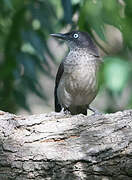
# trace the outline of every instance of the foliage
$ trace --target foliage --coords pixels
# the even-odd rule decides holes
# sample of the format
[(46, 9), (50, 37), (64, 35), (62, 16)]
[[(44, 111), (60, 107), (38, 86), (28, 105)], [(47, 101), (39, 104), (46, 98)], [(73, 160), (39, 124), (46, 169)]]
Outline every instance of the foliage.
[[(78, 28), (84, 31), (88, 31), (102, 49), (108, 52), (104, 58), (105, 63), (102, 73), (103, 77), (101, 81), (102, 87), (106, 87), (107, 94), (111, 99), (111, 103), (106, 105), (105, 111), (111, 112), (125, 107), (113, 108), (113, 103), (115, 103), (115, 99), (118, 101), (116, 97), (120, 98), (126, 87), (131, 88), (132, 79), (131, 81), (132, 70), (131, 61), (132, 38), (131, 34), (132, 30), (132, 23), (131, 19), (132, 15), (132, 2), (129, 0), (122, 1), (114, 0), (109, 1), (103, 0), (60, 0), (56, 1), (50, 0), (25, 0), (21, 1), (15, 0), (1, 0), (0, 9), (0, 64), (0, 109), (12, 112), (16, 111), (21, 107), (29, 111), (31, 111), (27, 101), (27, 95), (31, 92), (35, 94), (46, 101), (46, 99), (38, 80), (38, 72), (40, 71), (46, 75), (50, 76), (50, 68), (47, 56), (55, 62), (55, 58), (52, 54), (50, 49), (47, 44), (49, 34), (55, 32), (60, 31), (69, 24), (71, 29)], [(107, 25), (110, 25), (116, 28), (121, 32), (123, 40), (123, 46), (117, 52), (109, 52), (106, 48), (102, 47), (101, 41), (108, 45), (108, 41), (105, 35)], [(130, 91), (128, 91), (130, 97), (125, 106), (128, 107), (132, 107), (131, 97), (132, 95)], [(72, 18), (76, 15), (80, 18)]]
[[(0, 105), (1, 109), (7, 110), (13, 112), (17, 110), (20, 106), (28, 110), (30, 110), (26, 100), (27, 95), (30, 91), (34, 93), (41, 98), (47, 99), (42, 92), (41, 87), (38, 81), (37, 71), (39, 70), (48, 75), (50, 68), (46, 57), (49, 56), (54, 60), (54, 59), (47, 45), (47, 41), (48, 35), (53, 30), (55, 23), (56, 14), (54, 10), (53, 6), (50, 2), (46, 1), (36, 1), (30, 0), (26, 1), (22, 1), (12, 0), (14, 1), (7, 0), (3, 0), (1, 6), (2, 11), (0, 13), (1, 40), (0, 49), (1, 56), (0, 63), (1, 61), (0, 68)], [(48, 18), (48, 23), (46, 22)]]
[[(108, 2), (109, 1), (103, 0), (84, 0), (82, 5), (80, 8), (79, 17), (79, 21), (78, 23), (81, 30), (87, 31), (95, 38), (93, 31), (98, 35), (100, 39), (107, 43), (107, 40), (105, 36), (106, 25), (110, 25), (116, 28), (121, 32), (123, 40), (123, 45), (121, 49), (115, 53), (115, 52), (108, 53), (104, 59), (104, 65), (103, 76), (102, 87), (103, 85), (107, 89), (107, 93), (110, 98), (111, 104), (107, 103), (105, 111), (106, 110), (107, 112), (111, 112), (128, 107), (132, 107), (132, 103), (128, 99), (127, 103), (121, 106), (117, 105), (117, 107), (114, 106), (114, 104), (118, 104), (121, 97), (125, 89), (127, 94), (128, 92), (130, 97), (132, 96), (131, 91), (127, 92), (127, 88), (125, 87), (131, 88), (131, 85), (132, 81), (130, 77), (132, 76), (132, 63), (131, 59), (132, 57), (131, 53), (132, 45), (132, 38), (131, 34), (132, 30), (132, 24), (131, 20), (132, 10), (132, 2), (128, 0), (126, 1), (122, 1), (112, 0)], [(101, 48), (100, 44), (99, 45)]]

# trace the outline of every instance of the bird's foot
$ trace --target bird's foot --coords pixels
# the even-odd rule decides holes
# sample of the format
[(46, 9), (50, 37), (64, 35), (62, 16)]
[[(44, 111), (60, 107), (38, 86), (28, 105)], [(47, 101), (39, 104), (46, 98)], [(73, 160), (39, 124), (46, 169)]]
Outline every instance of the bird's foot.
[(61, 109), (63, 110), (64, 115), (71, 115), (70, 111), (66, 108)]
[(60, 116), (65, 115), (60, 112), (62, 111), (58, 112), (53, 112), (49, 113), (52, 114), (54, 116)]
[(87, 108), (93, 112), (91, 115), (102, 115), (103, 113), (98, 111), (98, 110), (94, 108), (89, 107)]
[(67, 115), (71, 115), (70, 111), (68, 109), (62, 108), (60, 112), (55, 112), (55, 115), (59, 116), (57, 115), (62, 116)]

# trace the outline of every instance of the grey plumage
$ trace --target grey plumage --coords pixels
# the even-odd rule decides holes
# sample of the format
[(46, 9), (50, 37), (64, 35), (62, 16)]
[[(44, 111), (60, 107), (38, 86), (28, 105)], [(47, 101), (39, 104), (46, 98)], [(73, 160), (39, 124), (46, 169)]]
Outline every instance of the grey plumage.
[(70, 49), (69, 53), (68, 54), (62, 62), (59, 67), (56, 78), (54, 96), (55, 94), (55, 111), (57, 112), (61, 111), (62, 107), (64, 110), (68, 110), (73, 115), (81, 113), (86, 115), (87, 113), (87, 108), (89, 108), (89, 104), (92, 102), (95, 97), (97, 93), (98, 88), (97, 75), (101, 62), (102, 62), (98, 54), (98, 51), (94, 43), (90, 37), (88, 33), (84, 32), (76, 31), (74, 31), (69, 33), (63, 34), (52, 34), (52, 36), (58, 37), (62, 39), (66, 40), (67, 43)]

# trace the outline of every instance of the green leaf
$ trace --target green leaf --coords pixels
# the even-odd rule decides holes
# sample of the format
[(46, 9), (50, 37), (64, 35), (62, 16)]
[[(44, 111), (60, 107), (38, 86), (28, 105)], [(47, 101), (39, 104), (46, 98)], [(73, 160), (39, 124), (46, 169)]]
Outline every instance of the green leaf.
[(64, 18), (67, 24), (68, 22), (69, 24), (72, 23), (72, 7), (71, 0), (61, 0), (63, 9), (64, 11)]
[(85, 2), (81, 8), (81, 10), (79, 20), (79, 28), (83, 30), (85, 29), (86, 30), (89, 32), (89, 29), (93, 29), (103, 41), (105, 41), (104, 30), (104, 26), (102, 18), (102, 1), (96, 1), (96, 3), (92, 2), (94, 1), (89, 0), (87, 1), (85, 1)]
[[(52, 5), (47, 1), (37, 1), (36, 3), (32, 3), (32, 1), (28, 7), (32, 15), (32, 18), (35, 19), (39, 20), (39, 21), (41, 25), (42, 26), (43, 26), (45, 32), (48, 31), (46, 32), (51, 33), (54, 25), (55, 25), (56, 19), (56, 13)], [(36, 7), (37, 5), (37, 9)], [(48, 19), (48, 23), (47, 21)]]
[(27, 103), (26, 97), (25, 96), (22, 92), (22, 89), (20, 92), (20, 88), (18, 91), (18, 89), (14, 91), (14, 95), (16, 102), (19, 106), (23, 108), (27, 111), (31, 112), (31, 111), (28, 104)]
[(102, 7), (103, 5), (102, 10), (102, 18), (105, 24), (106, 23), (112, 25), (113, 25), (118, 28), (120, 29), (121, 24), (122, 20), (121, 15), (121, 11), (124, 11), (123, 7), (122, 7), (118, 1), (112, 0), (108, 2), (109, 1), (103, 0), (102, 1)]
[(125, 0), (125, 15), (129, 16), (127, 17), (132, 17), (132, 1), (128, 0)]
[(38, 82), (39, 81), (33, 80), (33, 79), (26, 76), (24, 76), (24, 77), (26, 81), (25, 81), (31, 91), (37, 95), (39, 97), (43, 99), (47, 100), (47, 98), (41, 90), (42, 88)]
[(35, 64), (31, 57), (32, 56), (27, 55), (29, 54), (22, 53), (18, 53), (20, 54), (16, 57), (18, 58), (20, 62), (23, 67), (24, 75), (28, 76), (28, 77), (33, 79), (37, 79), (36, 70)]
[(49, 70), (49, 64), (47, 60), (44, 56), (44, 52), (45, 48), (44, 42), (41, 37), (36, 33), (38, 32), (32, 31), (23, 31), (22, 35), (23, 39), (23, 41), (27, 43), (28, 42), (30, 42), (34, 49), (34, 52), (37, 52), (34, 54), (36, 54), (42, 63), (43, 61)]
[(81, 3), (82, 0), (72, 0), (72, 4), (75, 5)]
[(4, 0), (4, 2), (7, 8), (9, 9), (13, 9), (13, 5), (11, 1), (12, 0)]
[(122, 91), (126, 85), (129, 79), (130, 71), (130, 66), (128, 62), (124, 61), (124, 60), (117, 57), (108, 57), (103, 61), (105, 61), (104, 74), (104, 78), (106, 86), (108, 89), (114, 92), (122, 92)]

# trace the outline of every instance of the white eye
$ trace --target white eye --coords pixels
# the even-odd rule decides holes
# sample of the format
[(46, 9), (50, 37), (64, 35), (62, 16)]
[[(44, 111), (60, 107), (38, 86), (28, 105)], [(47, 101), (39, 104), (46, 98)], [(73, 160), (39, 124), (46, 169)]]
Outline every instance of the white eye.
[(73, 36), (74, 38), (78, 38), (79, 36), (79, 35), (75, 33)]

